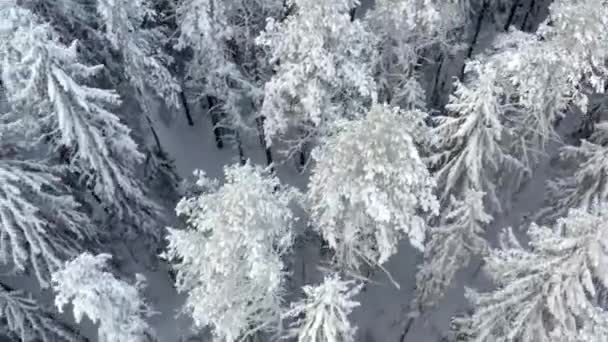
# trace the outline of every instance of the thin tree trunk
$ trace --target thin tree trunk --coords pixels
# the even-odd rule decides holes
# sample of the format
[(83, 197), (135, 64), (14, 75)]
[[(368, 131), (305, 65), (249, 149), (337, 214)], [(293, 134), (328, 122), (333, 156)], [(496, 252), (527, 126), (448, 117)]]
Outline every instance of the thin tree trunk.
[(414, 317), (410, 317), (407, 321), (405, 325), (404, 329), (400, 337), (400, 342), (405, 342), (406, 340), (406, 338), (414, 323), (416, 318)]
[(511, 7), (509, 15), (507, 20), (504, 26), (504, 31), (508, 31), (508, 30), (512, 23), (516, 12), (518, 7), (519, 7), (521, 0), (515, 0)]
[(355, 8), (357, 7), (353, 8), (349, 11), (350, 16), (350, 20), (352, 23), (355, 19), (356, 13), (357, 12), (357, 8)]
[(528, 21), (528, 20), (530, 17), (530, 15), (533, 10), (535, 6), (535, 0), (531, 0), (530, 3), (528, 10), (525, 15), (521, 26), (521, 30), (524, 31), (525, 31)]
[(149, 116), (146, 113), (145, 117), (150, 129), (154, 139), (158, 152), (163, 153), (164, 153), (160, 140), (153, 124)]
[(431, 103), (432, 105), (436, 106), (438, 101), (439, 101), (439, 91), (438, 87), (441, 74), (443, 68), (444, 60), (445, 56), (443, 52), (438, 55), (438, 56), (436, 60), (436, 64), (438, 65), (436, 73), (434, 79), (433, 89)]
[(221, 150), (224, 146), (222, 134), (223, 133), (222, 128), (218, 126), (220, 121), (219, 114), (214, 108), (216, 103), (215, 99), (211, 96), (207, 96), (206, 99), (207, 99), (209, 115), (210, 115), (213, 127), (212, 128), (216, 143), (216, 147)]
[(462, 67), (460, 75), (460, 80), (463, 80), (465, 71), (466, 61), (471, 58), (475, 47), (477, 43), (484, 19), (489, 5), (488, 0), (485, 0), (482, 5), (476, 24), (475, 31), (471, 42), (465, 56), (465, 60)]
[(194, 126), (194, 123), (191, 115), (187, 99), (183, 90), (181, 91), (180, 92), (180, 97), (184, 108), (184, 112), (186, 116), (188, 123), (190, 126)]
[(245, 165), (247, 160), (246, 160), (243, 148), (242, 143), (238, 129), (236, 130), (235, 131), (235, 137), (237, 148), (238, 153), (239, 157), (239, 162), (241, 165)]
[[(271, 166), (273, 163), (273, 158), (271, 149), (268, 145), (266, 139), (266, 137), (264, 127), (264, 122), (265, 118), (263, 116), (256, 118), (256, 124), (258, 132), (259, 141), (265, 152), (266, 161), (268, 166)], [(274, 167), (271, 167), (271, 171), (274, 171)]]

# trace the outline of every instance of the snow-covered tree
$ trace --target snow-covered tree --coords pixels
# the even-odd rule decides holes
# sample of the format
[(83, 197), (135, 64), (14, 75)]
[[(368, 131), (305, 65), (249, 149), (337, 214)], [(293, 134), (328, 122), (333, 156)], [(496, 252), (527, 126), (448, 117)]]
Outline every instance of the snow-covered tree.
[(200, 171), (198, 183), (205, 191), (198, 195), (182, 199), (176, 208), (177, 214), (185, 218), (188, 230), (169, 229), (168, 245), (165, 257), (175, 262), (177, 291), (187, 294), (185, 309), (192, 317), (197, 328), (211, 326), (215, 337), (221, 341), (230, 342), (262, 332), (275, 332), (279, 327), (286, 270), (282, 257), (292, 249), (292, 225), (295, 220), (289, 205), (297, 196), (296, 190), (281, 185), (278, 179), (262, 168), (248, 164), (225, 167), (225, 185), (219, 186), (218, 182), (207, 178)]
[(24, 291), (13, 289), (3, 284), (0, 284), (0, 315), (2, 318), (2, 325), (7, 331), (2, 331), (1, 336), (6, 336), (11, 341), (34, 342), (54, 342), (58, 341), (75, 342), (87, 341), (76, 333), (66, 325), (57, 320), (51, 313), (40, 306), (32, 297), (27, 295)]
[(509, 229), (502, 238), (502, 248), (491, 250), (486, 259), (486, 271), (498, 288), (485, 294), (468, 289), (467, 296), (475, 307), (472, 316), (454, 320), (460, 333), (473, 341), (515, 341), (526, 342), (571, 341), (605, 341), (608, 337), (608, 312), (597, 305), (597, 295), (599, 290), (608, 288), (608, 204), (599, 204), (588, 209), (572, 209), (566, 217), (559, 220), (553, 229), (532, 224), (529, 231), (529, 248), (524, 248)]
[(551, 220), (565, 215), (570, 208), (578, 208), (589, 209), (594, 203), (608, 201), (608, 147), (608, 123), (604, 122), (595, 126), (595, 131), (589, 139), (581, 141), (580, 146), (566, 146), (561, 149), (560, 157), (569, 164), (563, 171), (567, 173), (563, 176), (553, 179), (548, 182), (546, 207), (538, 213), (539, 217)]
[(72, 303), (75, 318), (78, 324), (85, 315), (92, 321), (99, 324), (98, 337), (100, 342), (141, 342), (150, 341), (153, 334), (152, 329), (144, 319), (151, 314), (151, 310), (142, 297), (140, 291), (143, 286), (143, 276), (138, 275), (136, 284), (132, 285), (116, 278), (108, 270), (107, 262), (111, 259), (111, 255), (107, 254), (92, 255), (88, 253), (84, 253), (66, 263), (64, 267), (52, 275), (53, 288), (56, 294), (55, 303), (61, 313), (66, 304)]
[(50, 272), (54, 271), (62, 265), (63, 261), (76, 255), (82, 250), (84, 241), (89, 240), (95, 235), (95, 230), (86, 214), (79, 210), (80, 206), (69, 193), (57, 171), (47, 166), (34, 162), (7, 160), (0, 160), (0, 260), (18, 272), (33, 271), (42, 287), (46, 287)]
[(428, 159), (437, 180), (441, 200), (446, 201), (452, 196), (461, 197), (469, 190), (485, 192), (486, 204), (491, 210), (502, 210), (498, 192), (500, 184), (510, 178), (517, 180), (521, 179), (521, 175), (527, 171), (527, 166), (511, 154), (508, 142), (510, 130), (503, 123), (505, 109), (502, 102), (504, 91), (497, 79), (499, 71), (494, 63), (487, 63), (483, 60), (474, 60), (467, 63), (467, 68), (473, 75), (473, 80), (465, 84), (457, 82), (455, 92), (446, 108), (453, 115), (434, 117), (433, 119), (436, 125), (430, 133), (431, 139), (432, 154)]
[(255, 43), (255, 38), (263, 31), (267, 18), (280, 19), (285, 11), (283, 0), (242, 0), (229, 2), (213, 0), (184, 0), (179, 2), (176, 11), (179, 35), (176, 47), (181, 50), (188, 48), (192, 53), (192, 58), (186, 62), (186, 76), (189, 92), (194, 94), (196, 100), (205, 99), (212, 108), (215, 124), (221, 127), (245, 131), (260, 125), (252, 122), (260, 108), (264, 94), (263, 88), (272, 71), (263, 49)]
[(48, 24), (41, 23), (30, 11), (18, 6), (4, 6), (0, 7), (0, 19), (3, 23), (0, 32), (0, 53), (3, 86), (13, 111), (33, 116), (43, 128), (42, 134), (51, 143), (52, 149), (62, 156), (63, 161), (68, 162), (74, 175), (90, 189), (103, 206), (122, 220), (128, 219), (135, 222), (138, 228), (154, 234), (152, 216), (158, 208), (149, 200), (134, 177), (134, 169), (144, 159), (130, 135), (130, 129), (109, 109), (119, 104), (120, 99), (114, 91), (88, 86), (86, 82), (91, 79), (101, 70), (102, 66), (89, 66), (79, 62), (76, 41), (66, 47)]
[(437, 300), (441, 298), (459, 270), (468, 264), (472, 256), (481, 255), (488, 248), (486, 240), (482, 237), (485, 226), (493, 219), (484, 211), (483, 198), (483, 193), (472, 191), (467, 191), (461, 200), (452, 197), (448, 213), (443, 215), (437, 226), (429, 229), (429, 238), (425, 246), (425, 258), (416, 279), (416, 297), (413, 304), (418, 309), (422, 309), (427, 306), (435, 304)]
[[(374, 2), (374, 7), (365, 15), (365, 20), (369, 22), (371, 28), (378, 38), (379, 48), (378, 59), (375, 63), (375, 77), (378, 84), (380, 99), (407, 109), (412, 103), (416, 103), (415, 108), (424, 109), (417, 102), (421, 100), (426, 104), (424, 89), (416, 80), (419, 63), (428, 51), (434, 48), (445, 50), (451, 45), (449, 34), (454, 28), (461, 25), (464, 20), (464, 15), (457, 1), (415, 0), (380, 0)], [(412, 91), (417, 95), (412, 98)]]
[(154, 10), (150, 0), (97, 0), (97, 11), (101, 16), (106, 35), (112, 45), (122, 56), (121, 65), (127, 79), (134, 89), (136, 97), (144, 113), (151, 111), (149, 102), (154, 99), (151, 93), (174, 108), (180, 108), (179, 94), (181, 87), (167, 68), (171, 60), (167, 54), (163, 52), (163, 44), (167, 38), (165, 32), (157, 27), (149, 27), (151, 22), (155, 20), (157, 15)]
[(275, 73), (265, 87), (264, 99), (260, 114), (266, 118), (264, 123), (269, 143), (275, 138), (280, 136), (288, 141), (290, 151), (301, 149), (306, 144), (330, 133), (335, 120), (346, 117), (359, 117), (365, 114), (370, 103), (375, 97), (375, 83), (373, 79), (373, 63), (375, 51), (375, 38), (360, 20), (351, 20), (350, 11), (360, 3), (356, 0), (288, 0), (288, 5), (293, 7), (293, 12), (283, 21), (269, 20), (264, 33), (258, 38), (258, 42), (267, 49), (271, 63), (276, 64)]
[(395, 252), (400, 239), (407, 235), (413, 246), (423, 250), (426, 226), (424, 213), (436, 214), (438, 210), (438, 202), (433, 192), (435, 184), (419, 154), (416, 144), (422, 140), (426, 132), (424, 120), (426, 114), (416, 111), (405, 112), (387, 105), (374, 105), (365, 118), (345, 123), (338, 133), (328, 138), (325, 143), (313, 152), (315, 162), (309, 186), (308, 197), (311, 208), (311, 217), (314, 227), (334, 251), (337, 264), (348, 269), (359, 270), (365, 264), (375, 266), (382, 264)]
[(307, 285), (303, 287), (305, 298), (291, 304), (291, 309), (285, 313), (284, 317), (295, 319), (291, 324), (291, 328), (288, 337), (296, 337), (298, 342), (324, 342), (329, 341), (354, 342), (357, 328), (351, 324), (347, 316), (360, 304), (353, 299), (360, 291), (363, 285), (357, 285), (352, 281), (343, 281), (336, 273), (325, 277), (324, 282), (316, 286)]

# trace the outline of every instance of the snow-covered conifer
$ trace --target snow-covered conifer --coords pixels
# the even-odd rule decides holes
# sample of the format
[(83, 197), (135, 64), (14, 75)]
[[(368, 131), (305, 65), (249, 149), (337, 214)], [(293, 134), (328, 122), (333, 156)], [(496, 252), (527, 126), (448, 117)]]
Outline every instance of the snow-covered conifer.
[(35, 162), (0, 160), (0, 260), (18, 272), (33, 271), (42, 287), (46, 287), (50, 272), (59, 268), (65, 260), (78, 254), (82, 248), (83, 242), (95, 236), (94, 229), (86, 214), (79, 210), (79, 205), (70, 194), (56, 171), (49, 167)]
[(174, 108), (180, 108), (179, 92), (181, 88), (177, 81), (167, 68), (167, 64), (171, 61), (168, 55), (163, 52), (163, 43), (167, 38), (161, 29), (147, 26), (156, 19), (156, 14), (149, 0), (98, 0), (97, 5), (97, 11), (101, 15), (107, 37), (114, 47), (122, 56), (121, 64), (127, 79), (133, 87), (138, 101), (144, 112), (150, 111), (149, 102), (154, 99), (149, 95), (152, 90), (158, 98)]
[(85, 83), (99, 72), (103, 66), (89, 66), (79, 62), (76, 41), (66, 47), (48, 24), (40, 23), (33, 13), (18, 6), (0, 6), (0, 19), (4, 23), (0, 30), (0, 52), (3, 87), (13, 110), (21, 113), (33, 115), (42, 127), (46, 138), (50, 140), (54, 149), (62, 154), (82, 183), (87, 185), (102, 204), (122, 219), (128, 218), (136, 222), (141, 230), (149, 230), (154, 227), (149, 218), (157, 208), (146, 196), (134, 176), (134, 167), (144, 159), (130, 135), (130, 131), (109, 108), (119, 104), (120, 99), (114, 91), (92, 87)]
[(493, 210), (502, 210), (498, 195), (500, 182), (510, 177), (520, 179), (521, 173), (527, 171), (526, 165), (512, 155), (509, 146), (504, 138), (509, 135), (509, 130), (503, 123), (504, 107), (502, 101), (504, 93), (500, 83), (496, 81), (499, 73), (494, 63), (486, 63), (482, 60), (474, 60), (467, 63), (467, 69), (474, 75), (474, 80), (466, 84), (458, 82), (455, 94), (451, 96), (447, 109), (452, 115), (433, 118), (436, 124), (430, 133), (433, 153), (428, 159), (437, 179), (441, 201), (447, 201), (451, 196), (462, 197), (466, 191), (471, 190), (485, 192), (487, 205)]
[(205, 191), (198, 195), (183, 199), (176, 207), (177, 215), (184, 216), (188, 230), (169, 229), (166, 257), (175, 262), (177, 291), (187, 294), (185, 309), (192, 317), (197, 328), (211, 326), (214, 335), (222, 341), (231, 342), (261, 332), (273, 332), (279, 328), (286, 270), (282, 257), (292, 248), (292, 225), (294, 217), (289, 206), (298, 194), (293, 188), (282, 186), (277, 178), (264, 169), (248, 164), (225, 167), (225, 183), (221, 186), (200, 172), (198, 183)]
[(564, 176), (548, 181), (547, 200), (545, 208), (539, 212), (538, 216), (550, 220), (566, 215), (570, 208), (578, 208), (589, 209), (594, 203), (608, 200), (608, 147), (608, 123), (604, 122), (595, 126), (595, 131), (588, 140), (583, 140), (579, 146), (566, 146), (562, 148), (560, 157), (570, 165), (562, 172), (567, 172)]
[(64, 267), (52, 275), (53, 287), (56, 293), (55, 304), (61, 312), (66, 304), (71, 303), (76, 321), (80, 322), (84, 315), (99, 325), (98, 335), (100, 342), (141, 342), (150, 341), (153, 331), (144, 318), (151, 314), (151, 310), (145, 302), (140, 293), (143, 282), (142, 277), (137, 277), (137, 283), (133, 285), (115, 278), (107, 269), (107, 263), (111, 256), (107, 254), (94, 255), (87, 253), (83, 253), (76, 258), (66, 263)]
[(407, 236), (414, 247), (422, 249), (425, 237), (426, 223), (423, 213), (437, 213), (438, 203), (433, 191), (435, 184), (418, 152), (416, 144), (424, 139), (426, 128), (424, 121), (426, 114), (416, 111), (404, 112), (386, 105), (374, 105), (365, 118), (345, 123), (339, 132), (331, 137), (312, 154), (316, 164), (313, 169), (308, 194), (311, 210), (311, 217), (315, 228), (334, 251), (337, 264), (348, 269), (358, 270), (363, 265), (380, 265), (396, 252), (397, 244), (402, 237)]
[(285, 317), (296, 319), (291, 325), (289, 336), (296, 337), (298, 342), (323, 342), (330, 341), (353, 342), (357, 328), (351, 324), (348, 318), (353, 309), (360, 304), (353, 299), (361, 291), (362, 285), (357, 285), (352, 281), (343, 281), (337, 274), (325, 276), (324, 282), (316, 286), (307, 285), (303, 287), (305, 298), (291, 304), (291, 309), (285, 313)]
[(483, 193), (472, 191), (467, 191), (461, 200), (452, 197), (448, 213), (442, 216), (437, 226), (429, 229), (429, 239), (425, 246), (425, 258), (416, 279), (416, 297), (414, 301), (415, 306), (422, 308), (436, 303), (443, 295), (446, 289), (451, 283), (455, 276), (456, 272), (468, 264), (472, 256), (481, 254), (487, 250), (487, 241), (482, 237), (485, 226), (493, 219), (484, 211), (483, 198)]
[(375, 84), (372, 70), (375, 51), (375, 38), (360, 20), (351, 20), (349, 11), (360, 3), (356, 0), (289, 0), (288, 4), (294, 8), (293, 13), (280, 22), (270, 19), (263, 34), (259, 37), (258, 42), (268, 50), (270, 62), (276, 64), (275, 74), (266, 85), (261, 115), (265, 117), (265, 126), (269, 143), (275, 138), (280, 136), (288, 140), (290, 150), (296, 150), (320, 136), (328, 135), (335, 121), (345, 117), (360, 117), (365, 114), (370, 103), (375, 96)]
[(27, 295), (24, 291), (12, 289), (3, 284), (0, 284), (0, 315), (2, 318), (2, 326), (9, 331), (6, 333), (2, 332), (2, 336), (6, 335), (11, 341), (34, 342), (54, 342), (58, 341), (75, 342), (86, 341), (66, 325), (57, 320), (51, 313), (40, 306), (32, 297)]
[(461, 334), (475, 341), (515, 341), (528, 342), (571, 341), (605, 341), (608, 337), (608, 313), (597, 305), (597, 294), (599, 290), (608, 288), (608, 205), (602, 204), (586, 209), (572, 209), (566, 217), (559, 220), (553, 229), (533, 224), (529, 231), (529, 249), (521, 246), (511, 230), (507, 230), (500, 249), (491, 250), (486, 258), (486, 272), (497, 286), (496, 290), (485, 293), (468, 290), (467, 295), (474, 307), (474, 312), (471, 316), (454, 320)]

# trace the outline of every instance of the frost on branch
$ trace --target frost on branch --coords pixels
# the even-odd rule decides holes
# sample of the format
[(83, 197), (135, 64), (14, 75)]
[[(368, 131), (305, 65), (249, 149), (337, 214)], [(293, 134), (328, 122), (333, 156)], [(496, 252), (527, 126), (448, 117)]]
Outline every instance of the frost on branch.
[(553, 229), (533, 224), (529, 230), (530, 248), (522, 247), (509, 229), (503, 237), (502, 248), (491, 250), (486, 259), (486, 271), (498, 289), (485, 293), (469, 290), (467, 295), (474, 307), (474, 313), (469, 317), (456, 319), (455, 323), (462, 335), (469, 337), (471, 341), (512, 341), (529, 342), (574, 341), (598, 342), (608, 340), (608, 313), (597, 305), (598, 294), (608, 288), (608, 205), (602, 204), (586, 209), (571, 209), (567, 217), (558, 220)]
[(519, 179), (527, 170), (526, 165), (510, 154), (508, 146), (503, 140), (510, 132), (502, 123), (504, 109), (501, 104), (503, 90), (496, 81), (498, 72), (494, 64), (475, 60), (468, 63), (466, 68), (474, 74), (474, 81), (469, 84), (457, 83), (457, 88), (447, 108), (453, 115), (434, 118), (436, 125), (430, 133), (433, 153), (428, 160), (437, 178), (441, 201), (446, 201), (452, 195), (459, 197), (469, 190), (486, 192), (486, 205), (493, 210), (502, 210), (498, 194), (500, 182), (510, 178)]
[(108, 108), (120, 104), (116, 92), (84, 85), (84, 81), (96, 75), (102, 66), (87, 66), (78, 61), (76, 41), (68, 46), (62, 44), (49, 25), (39, 23), (31, 12), (22, 8), (9, 6), (0, 9), (0, 19), (4, 23), (0, 30), (0, 55), (2, 62), (2, 79), (8, 100), (15, 111), (31, 114), (45, 127), (54, 148), (64, 156), (74, 172), (94, 193), (100, 201), (121, 219), (128, 218), (136, 222), (140, 229), (150, 229), (153, 225), (150, 218), (158, 208), (144, 194), (140, 185), (134, 178), (134, 167), (142, 161), (143, 156), (130, 136), (130, 129), (119, 120)]
[(142, 279), (138, 276), (137, 283), (133, 285), (115, 278), (113, 274), (107, 271), (107, 263), (111, 256), (107, 254), (92, 255), (88, 253), (84, 253), (76, 258), (66, 263), (63, 269), (56, 272), (52, 275), (53, 288), (56, 294), (55, 303), (61, 313), (66, 304), (71, 303), (77, 324), (86, 316), (92, 321), (99, 324), (98, 336), (100, 342), (149, 342), (152, 335), (152, 329), (144, 319), (152, 313), (140, 294), (140, 290), (143, 286)]
[(69, 193), (54, 170), (49, 167), (33, 162), (0, 160), (0, 261), (13, 267), (15, 271), (22, 272), (33, 270), (42, 287), (46, 287), (50, 272), (61, 266), (64, 260), (78, 254), (82, 247), (83, 242), (95, 235), (94, 229), (86, 214), (79, 211), (79, 205)]
[(58, 341), (73, 342), (85, 341), (86, 340), (74, 332), (66, 325), (62, 323), (50, 314), (50, 312), (40, 307), (35, 300), (22, 291), (12, 289), (3, 284), (0, 284), (0, 315), (2, 318), (2, 324), (8, 331), (8, 333), (2, 332), (2, 335), (7, 335), (11, 341), (34, 342), (54, 342)]
[(483, 193), (472, 191), (467, 191), (461, 201), (452, 197), (448, 213), (443, 215), (437, 227), (429, 228), (429, 239), (425, 247), (424, 261), (417, 275), (416, 282), (417, 295), (414, 301), (415, 306), (421, 309), (427, 306), (435, 304), (437, 300), (441, 298), (455, 276), (457, 271), (467, 266), (472, 256), (481, 254), (487, 250), (487, 242), (483, 237), (485, 225), (491, 222), (492, 218), (484, 211), (483, 200)]
[(295, 319), (289, 332), (289, 337), (296, 337), (298, 342), (322, 342), (331, 341), (354, 342), (357, 328), (350, 323), (348, 316), (359, 303), (352, 299), (361, 291), (362, 285), (357, 285), (352, 281), (343, 281), (337, 274), (325, 276), (324, 282), (316, 286), (307, 285), (303, 287), (305, 298), (291, 304), (291, 309), (285, 313), (285, 317)]
[(423, 113), (415, 111), (403, 112), (385, 105), (374, 105), (366, 118), (344, 124), (340, 132), (328, 138), (325, 144), (312, 153), (316, 164), (313, 169), (308, 194), (311, 210), (311, 216), (314, 226), (334, 251), (336, 264), (346, 268), (359, 271), (362, 265), (380, 265), (396, 252), (397, 244), (404, 236), (408, 236), (413, 246), (423, 250), (426, 226), (424, 213), (436, 214), (438, 210), (438, 202), (433, 193), (435, 184), (419, 154), (416, 143), (422, 140), (426, 132)]
[(216, 338), (222, 341), (230, 342), (262, 332), (274, 332), (279, 329), (283, 293), (286, 272), (283, 257), (292, 247), (292, 225), (295, 220), (289, 205), (297, 196), (296, 190), (281, 185), (276, 177), (261, 168), (248, 163), (242, 166), (237, 165), (225, 167), (225, 183), (220, 187), (217, 181), (210, 180), (200, 171), (198, 184), (206, 190), (199, 195), (182, 199), (175, 210), (186, 220), (188, 230), (169, 229), (168, 246), (165, 256), (174, 262), (174, 267), (177, 272), (176, 285), (179, 292), (188, 293), (185, 309), (192, 317), (197, 327), (210, 326)]
[[(271, 63), (277, 63), (276, 72), (265, 86), (265, 92), (261, 115), (265, 116), (265, 127), (269, 141), (280, 136), (288, 140), (290, 149), (299, 149), (304, 144), (329, 134), (335, 121), (345, 117), (359, 117), (364, 115), (371, 101), (375, 96), (375, 83), (372, 76), (372, 63), (375, 52), (375, 38), (359, 20), (351, 21), (349, 11), (357, 5), (359, 1), (347, 0), (290, 0), (289, 4), (296, 7), (294, 13), (281, 22), (269, 20), (264, 33), (258, 38), (258, 42), (268, 50)], [(296, 139), (291, 134), (300, 134)]]

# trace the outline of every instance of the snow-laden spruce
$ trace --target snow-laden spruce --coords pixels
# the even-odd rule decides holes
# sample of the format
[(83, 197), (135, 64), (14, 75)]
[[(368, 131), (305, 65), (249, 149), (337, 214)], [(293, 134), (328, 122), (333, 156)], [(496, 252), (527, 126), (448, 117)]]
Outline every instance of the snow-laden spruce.
[(426, 224), (424, 213), (436, 214), (438, 210), (438, 202), (433, 192), (435, 183), (419, 154), (416, 144), (423, 139), (426, 132), (424, 120), (426, 114), (418, 111), (404, 111), (384, 105), (374, 105), (365, 118), (344, 123), (338, 133), (328, 138), (324, 144), (312, 153), (316, 163), (312, 171), (308, 194), (313, 225), (335, 253), (335, 263), (344, 268), (359, 271), (363, 265), (378, 266), (387, 261), (396, 251), (398, 243), (404, 236), (408, 237), (412, 245), (422, 250), (425, 237)]
[(88, 217), (79, 210), (80, 205), (73, 198), (59, 176), (57, 171), (47, 166), (34, 162), (7, 160), (0, 160), (0, 261), (20, 273), (32, 271), (43, 288), (48, 286), (49, 275), (63, 264), (63, 261), (78, 254), (83, 249), (83, 242), (95, 235), (94, 228)]
[(84, 85), (102, 69), (102, 65), (88, 66), (79, 61), (76, 42), (66, 46), (48, 24), (39, 22), (33, 13), (20, 7), (3, 5), (0, 9), (0, 59), (2, 63), (2, 80), (8, 101), (14, 111), (27, 115), (32, 115), (44, 129), (43, 134), (52, 144), (53, 152), (58, 154), (69, 164), (74, 175), (93, 192), (103, 206), (123, 220), (127, 218), (139, 224), (138, 229), (148, 230), (154, 227), (149, 217), (157, 208), (147, 197), (135, 177), (134, 168), (144, 159), (130, 135), (130, 131), (109, 108), (119, 105), (120, 99), (114, 91)]
[(49, 311), (41, 307), (31, 296), (27, 295), (24, 291), (12, 289), (3, 284), (0, 284), (0, 315), (4, 321), (0, 333), (0, 337), (5, 337), (10, 341), (35, 342), (54, 342), (58, 341), (73, 342), (80, 342), (86, 339), (74, 332), (71, 328), (57, 320)]
[(143, 342), (150, 341), (154, 333), (144, 318), (151, 315), (151, 310), (142, 297), (140, 292), (144, 284), (143, 276), (137, 274), (137, 282), (133, 285), (116, 278), (108, 270), (108, 262), (112, 256), (108, 254), (93, 255), (88, 253), (84, 253), (66, 263), (64, 267), (52, 275), (53, 288), (56, 294), (55, 303), (61, 313), (65, 305), (71, 303), (74, 316), (78, 324), (85, 315), (98, 326), (98, 341), (103, 342)]
[(483, 193), (472, 191), (467, 191), (460, 200), (452, 197), (446, 213), (442, 215), (438, 225), (429, 229), (429, 238), (425, 246), (424, 260), (416, 277), (416, 296), (413, 303), (416, 310), (422, 311), (425, 307), (436, 304), (437, 300), (442, 297), (456, 275), (457, 271), (468, 264), (472, 256), (481, 255), (487, 250), (488, 246), (484, 237), (485, 225), (491, 222), (492, 217), (485, 212), (483, 202)]
[(503, 140), (510, 133), (503, 123), (504, 109), (502, 105), (503, 90), (496, 81), (499, 71), (494, 63), (487, 63), (483, 60), (472, 60), (467, 63), (467, 71), (472, 73), (473, 79), (465, 84), (457, 81), (455, 92), (446, 108), (453, 115), (434, 117), (436, 126), (429, 132), (433, 153), (428, 159), (438, 183), (440, 199), (444, 202), (452, 196), (460, 197), (470, 190), (484, 192), (486, 205), (493, 211), (502, 209), (499, 193), (501, 183), (510, 178), (520, 179), (519, 175), (527, 170), (526, 165), (512, 155)]
[(341, 118), (363, 116), (369, 103), (375, 96), (375, 83), (373, 79), (372, 64), (375, 52), (375, 38), (359, 20), (351, 20), (349, 12), (360, 3), (356, 0), (288, 0), (288, 6), (294, 6), (294, 12), (283, 21), (269, 20), (264, 33), (258, 38), (258, 42), (268, 50), (271, 63), (276, 63), (276, 72), (264, 88), (264, 98), (261, 114), (266, 118), (265, 126), (269, 143), (275, 138), (280, 136), (287, 140), (291, 150), (300, 149), (304, 144), (329, 134), (335, 121)]
[(566, 215), (570, 208), (578, 208), (589, 209), (594, 203), (608, 200), (608, 149), (606, 145), (608, 141), (608, 123), (604, 122), (595, 125), (595, 131), (588, 140), (582, 140), (579, 146), (566, 146), (561, 149), (560, 157), (569, 164), (565, 169), (566, 175), (550, 180), (548, 184), (546, 206), (537, 214), (541, 217), (550, 221)]
[(214, 335), (220, 341), (233, 342), (260, 332), (276, 332), (280, 326), (286, 271), (283, 258), (291, 249), (293, 244), (292, 225), (295, 219), (289, 206), (299, 196), (295, 189), (280, 184), (278, 179), (267, 170), (248, 164), (225, 167), (225, 182), (221, 187), (217, 181), (209, 179), (200, 171), (198, 183), (204, 190), (200, 195), (182, 199), (176, 209), (177, 214), (186, 220), (187, 230), (169, 229), (168, 245), (165, 257), (175, 262), (177, 291), (188, 294), (184, 310), (191, 315), (197, 328), (211, 327)]
[(175, 109), (180, 109), (179, 91), (182, 89), (166, 65), (171, 61), (168, 55), (163, 52), (162, 46), (168, 38), (160, 28), (149, 28), (156, 19), (157, 14), (152, 6), (152, 2), (148, 0), (98, 0), (97, 5), (97, 11), (101, 16), (106, 35), (112, 45), (122, 56), (120, 68), (124, 71), (126, 77), (134, 89), (134, 94), (138, 101), (141, 108), (144, 113), (151, 111), (150, 103), (157, 97)]
[(348, 315), (360, 304), (353, 298), (361, 291), (362, 285), (358, 285), (353, 281), (342, 280), (338, 274), (326, 275), (323, 282), (316, 286), (307, 285), (303, 287), (304, 298), (291, 304), (291, 309), (285, 313), (285, 317), (296, 319), (291, 325), (288, 337), (296, 337), (298, 342), (325, 342), (329, 341), (354, 342), (357, 329), (349, 320)]
[(492, 249), (486, 259), (486, 272), (498, 288), (485, 294), (469, 289), (467, 295), (474, 307), (474, 312), (471, 316), (454, 320), (461, 334), (468, 337), (470, 341), (505, 342), (509, 341), (528, 342), (573, 341), (598, 342), (608, 340), (608, 312), (597, 305), (597, 293), (608, 288), (608, 205), (604, 203), (585, 209), (573, 209), (552, 228), (532, 225), (529, 231), (529, 248), (522, 247), (510, 229), (502, 236), (501, 249)]

